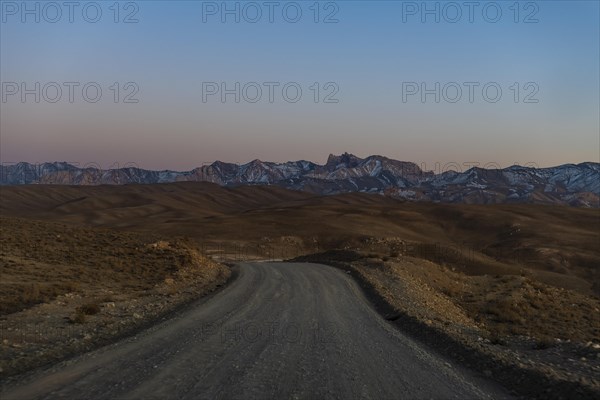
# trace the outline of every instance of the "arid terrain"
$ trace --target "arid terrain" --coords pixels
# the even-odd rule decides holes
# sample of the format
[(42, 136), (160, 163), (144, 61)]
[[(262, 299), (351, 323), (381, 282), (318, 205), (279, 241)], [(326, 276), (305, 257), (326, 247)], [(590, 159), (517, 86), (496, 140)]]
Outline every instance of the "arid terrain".
[(53, 221), (79, 226), (110, 228), (123, 231), (158, 232), (169, 237), (184, 236), (194, 241), (204, 251), (283, 258), (330, 249), (376, 249), (389, 253), (390, 247), (418, 253), (419, 257), (450, 264), (461, 272), (469, 274), (521, 274), (524, 269), (537, 280), (588, 294), (600, 295), (600, 251), (600, 210), (558, 206), (524, 205), (447, 205), (412, 203), (374, 195), (356, 193), (331, 196), (317, 196), (307, 193), (266, 186), (244, 186), (236, 188), (226, 188), (207, 183), (177, 183), (156, 185), (96, 186), (87, 187), (31, 185), (1, 188), (0, 215)]
[[(43, 319), (52, 320), (63, 329), (76, 329), (78, 337), (93, 337), (122, 316), (158, 315), (185, 301), (186, 288), (201, 286), (202, 290), (188, 290), (188, 301), (226, 282), (229, 270), (217, 261), (306, 258), (300, 260), (333, 265), (348, 270), (380, 306), (382, 312), (402, 330), (402, 321), (411, 321), (410, 335), (449, 340), (456, 358), (507, 385), (507, 379), (523, 371), (523, 382), (513, 384), (517, 392), (540, 397), (592, 396), (600, 390), (600, 238), (600, 210), (571, 207), (534, 205), (445, 205), (407, 202), (378, 195), (355, 193), (323, 197), (269, 186), (226, 188), (207, 183), (180, 182), (174, 184), (76, 187), (35, 185), (1, 188), (0, 207), (2, 238), (0, 256), (2, 278), (3, 370), (10, 371), (14, 359), (34, 358), (38, 355), (14, 344), (19, 327)], [(482, 357), (490, 361), (480, 370)], [(531, 386), (535, 376), (542, 384)], [(140, 312), (135, 307), (155, 311)]]
[(165, 315), (179, 306), (224, 284), (230, 275), (229, 269), (204, 257), (189, 243), (181, 239), (161, 240), (159, 235), (79, 227), (51, 222), (2, 217), (0, 221), (0, 338), (2, 349), (0, 368), (5, 376), (26, 371), (32, 368), (96, 346), (133, 332), (151, 320)]

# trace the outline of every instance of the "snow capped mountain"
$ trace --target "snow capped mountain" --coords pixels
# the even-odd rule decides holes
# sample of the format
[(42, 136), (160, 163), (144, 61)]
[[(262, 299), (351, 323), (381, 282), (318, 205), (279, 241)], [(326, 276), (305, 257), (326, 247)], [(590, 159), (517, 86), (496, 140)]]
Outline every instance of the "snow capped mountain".
[(147, 184), (186, 181), (204, 181), (224, 185), (276, 185), (291, 189), (308, 191), (320, 195), (350, 192), (378, 193), (397, 198), (418, 201), (455, 202), (485, 204), (492, 203), (532, 203), (561, 204), (590, 207), (598, 207), (600, 202), (600, 163), (569, 164), (548, 168), (537, 168), (514, 166), (502, 169), (486, 169), (475, 167), (463, 172), (449, 171), (438, 174), (422, 171), (415, 163), (399, 161), (376, 155), (362, 159), (351, 154), (345, 153), (341, 155), (330, 155), (323, 166), (305, 160), (281, 163), (265, 162), (257, 159), (243, 165), (218, 161), (186, 172), (145, 170), (134, 166), (104, 170), (94, 166), (79, 167), (63, 162), (32, 164), (23, 162), (7, 165), (0, 165), (0, 185), (40, 184), (91, 185)]

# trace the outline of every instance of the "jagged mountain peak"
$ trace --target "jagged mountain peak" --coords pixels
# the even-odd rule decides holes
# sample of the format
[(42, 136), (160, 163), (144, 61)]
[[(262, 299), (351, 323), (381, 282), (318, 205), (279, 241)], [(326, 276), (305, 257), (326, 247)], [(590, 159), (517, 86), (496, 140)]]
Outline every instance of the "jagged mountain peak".
[(346, 152), (342, 153), (344, 154), (338, 155), (330, 154), (327, 161), (324, 167), (335, 169), (341, 167), (352, 168), (357, 166), (364, 160), (354, 155)]

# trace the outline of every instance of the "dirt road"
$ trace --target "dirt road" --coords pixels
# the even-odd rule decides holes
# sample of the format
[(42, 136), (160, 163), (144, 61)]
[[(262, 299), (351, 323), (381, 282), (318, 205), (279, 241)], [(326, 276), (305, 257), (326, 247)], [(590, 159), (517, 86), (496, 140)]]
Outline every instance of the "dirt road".
[(509, 397), (504, 390), (429, 351), (391, 326), (374, 311), (350, 276), (334, 268), (314, 264), (244, 263), (239, 265), (239, 276), (226, 289), (207, 299), (201, 300), (177, 315), (154, 326), (138, 335), (39, 372), (16, 383), (3, 383), (1, 394), (2, 400), (35, 398), (96, 399), (211, 399), (215, 398), (342, 399), (456, 398), (461, 399)]

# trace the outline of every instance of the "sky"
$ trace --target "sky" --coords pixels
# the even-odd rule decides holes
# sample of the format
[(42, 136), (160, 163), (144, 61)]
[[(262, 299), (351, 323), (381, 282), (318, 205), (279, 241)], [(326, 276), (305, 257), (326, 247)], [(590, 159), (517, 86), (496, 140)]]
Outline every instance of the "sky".
[(515, 164), (543, 167), (588, 161), (600, 162), (600, 9), (598, 1), (477, 1), (473, 2), (411, 1), (150, 1), (18, 2), (1, 0), (0, 77), (2, 88), (0, 107), (0, 159), (1, 163), (63, 161), (106, 168), (133, 164), (150, 169), (188, 170), (217, 160), (242, 163), (257, 159), (268, 161), (308, 160), (324, 164), (328, 155), (349, 152), (363, 157), (374, 154), (416, 163), (430, 171), (448, 164), (505, 167)]

